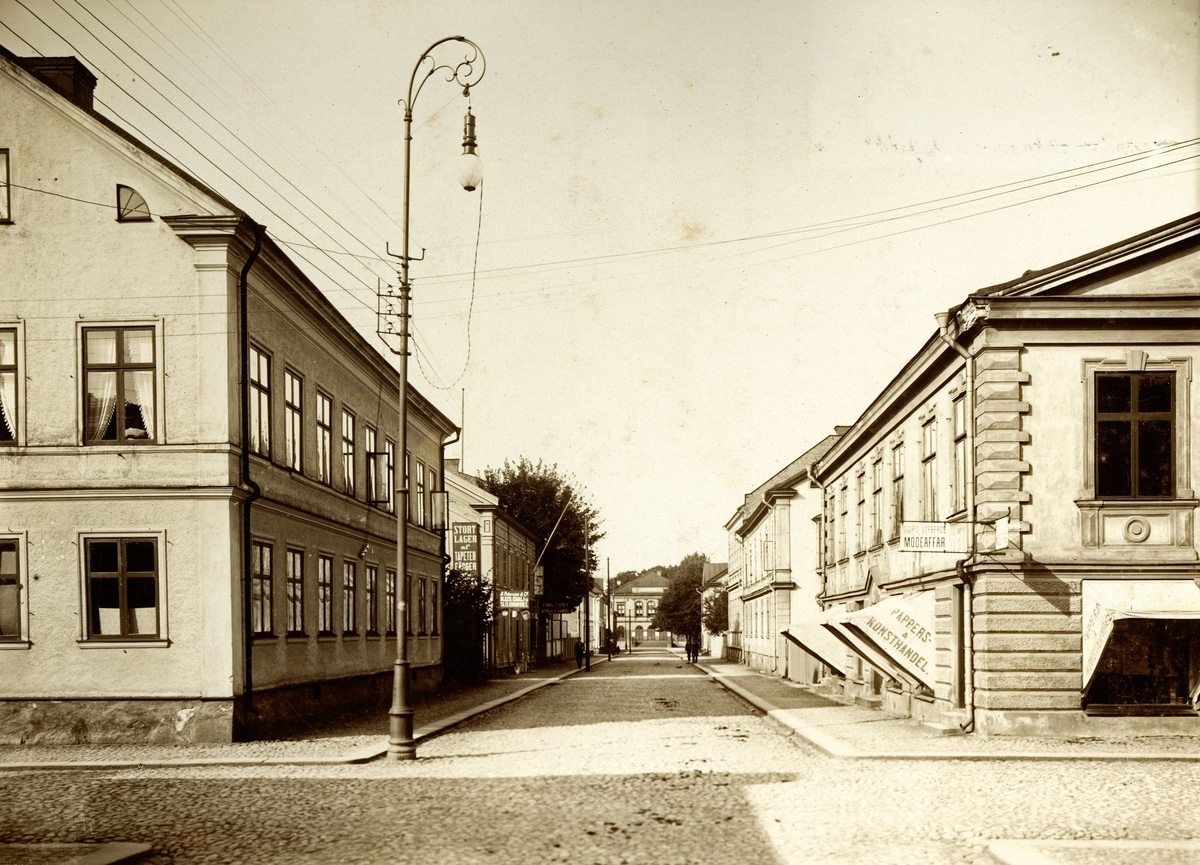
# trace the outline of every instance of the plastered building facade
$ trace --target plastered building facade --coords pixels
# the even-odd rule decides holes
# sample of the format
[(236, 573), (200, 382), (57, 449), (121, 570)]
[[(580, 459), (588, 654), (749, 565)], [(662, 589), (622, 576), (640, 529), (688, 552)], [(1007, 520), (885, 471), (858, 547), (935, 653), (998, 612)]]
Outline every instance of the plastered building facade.
[(1194, 215), (1076, 259), (974, 293), (938, 321), (940, 327), (817, 466), (816, 479), (825, 488), (822, 541), (823, 625), (844, 643), (847, 671), (840, 684), (846, 694), (947, 730), (974, 730), (987, 734), (1092, 735), (1195, 731), (1200, 693), (1200, 596), (1195, 527), (1197, 464), (1193, 367), (1200, 345), (1196, 328), (1200, 306), (1200, 216)]
[[(456, 427), (419, 394), (409, 390), (410, 575), (395, 575), (397, 384), (395, 370), (241, 211), (91, 110), (91, 74), (71, 58), (27, 62), (0, 56), (0, 146), (6, 183), (0, 258), (0, 390), (4, 429), (0, 446), (0, 741), (219, 741), (264, 734), (309, 716), (390, 699), (399, 596), (404, 596), (415, 687), (435, 687), (440, 679), (440, 589), (445, 549), (438, 519), (444, 444)], [(242, 272), (249, 351), (241, 351)], [(249, 396), (244, 430), (242, 380)], [(249, 506), (250, 534), (241, 526)]]

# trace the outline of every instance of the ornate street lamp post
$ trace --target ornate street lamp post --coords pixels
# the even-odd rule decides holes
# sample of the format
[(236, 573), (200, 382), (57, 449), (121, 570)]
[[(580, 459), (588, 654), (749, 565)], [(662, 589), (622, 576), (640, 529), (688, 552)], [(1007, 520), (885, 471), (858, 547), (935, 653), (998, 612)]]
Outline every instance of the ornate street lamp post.
[[(446, 82), (455, 82), (462, 87), (464, 96), (482, 79), (487, 67), (483, 54), (475, 43), (461, 36), (453, 36), (436, 41), (421, 55), (412, 73), (406, 99), (402, 100), (405, 127), (403, 212), (399, 310), (399, 364), (399, 415), (396, 463), (407, 460), (407, 366), (409, 335), (409, 304), (411, 295), (409, 241), (410, 174), (413, 105), (425, 82), (438, 71), (446, 71)], [(413, 710), (409, 704), (411, 673), (408, 657), (407, 622), (408, 587), (407, 559), (408, 483), (405, 475), (402, 484), (394, 481), (397, 522), (397, 569), (396, 616), (397, 648), (394, 666), (393, 701), (389, 713), (388, 759), (395, 760), (416, 759), (416, 749), (413, 737)], [(482, 182), (481, 163), (475, 152), (474, 118), (468, 105), (464, 131), (464, 151), (459, 173), (460, 182), (466, 190), (473, 191)], [(440, 64), (431, 55), (437, 47), (449, 42), (458, 42), (470, 47), (473, 53), (454, 65)], [(393, 471), (398, 481), (403, 475), (404, 467), (395, 464)]]

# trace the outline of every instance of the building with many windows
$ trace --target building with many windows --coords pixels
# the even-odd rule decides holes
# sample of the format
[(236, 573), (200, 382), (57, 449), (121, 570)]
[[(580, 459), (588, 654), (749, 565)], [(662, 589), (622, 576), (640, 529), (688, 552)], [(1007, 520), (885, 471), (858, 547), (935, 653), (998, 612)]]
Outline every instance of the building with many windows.
[(815, 621), (820, 610), (816, 597), (820, 593), (818, 525), (822, 504), (820, 489), (813, 477), (813, 468), (848, 428), (838, 427), (836, 433), (822, 440), (749, 493), (726, 526), (729, 545), (729, 572), (724, 579), (730, 588), (731, 633), (731, 648), (735, 648), (735, 658), (753, 668), (808, 683), (818, 682), (831, 666), (839, 668), (838, 659), (829, 657), (837, 642)]
[(814, 477), (824, 489), (822, 556), (824, 627), (841, 640), (846, 658), (845, 693), (948, 730), (975, 730), (989, 734), (1091, 735), (1196, 731), (1200, 718), (1200, 572), (1195, 525), (1200, 457), (1190, 428), (1197, 397), (1193, 368), (1200, 351), (1200, 213), (1069, 261), (974, 293), (939, 319), (937, 330), (817, 465)]
[(538, 657), (538, 648), (535, 644), (537, 602), (533, 575), (539, 544), (538, 539), (499, 506), (498, 498), (481, 487), (476, 478), (459, 471), (459, 460), (447, 460), (445, 475), (451, 510), (452, 568), (481, 580), (492, 589), (492, 626), (485, 638), (485, 659), (489, 670), (494, 674), (522, 672), (528, 669)]
[[(336, 310), (275, 243), (240, 210), (92, 110), (93, 76), (73, 58), (23, 59), (0, 55), (0, 160), (4, 182), (0, 281), (0, 581), (0, 741), (222, 741), (262, 734), (322, 712), (389, 702), (397, 634), (407, 635), (416, 688), (437, 686), (441, 667), (440, 605), (444, 555), (443, 444), (457, 428), (415, 390), (409, 389), (408, 454), (396, 454), (396, 370)], [(395, 574), (397, 460), (410, 484), (409, 574)]]
[(628, 649), (645, 642), (660, 642), (670, 640), (669, 632), (655, 630), (651, 626), (661, 598), (669, 584), (668, 579), (659, 570), (651, 569), (617, 586), (612, 592), (612, 601), (619, 643)]

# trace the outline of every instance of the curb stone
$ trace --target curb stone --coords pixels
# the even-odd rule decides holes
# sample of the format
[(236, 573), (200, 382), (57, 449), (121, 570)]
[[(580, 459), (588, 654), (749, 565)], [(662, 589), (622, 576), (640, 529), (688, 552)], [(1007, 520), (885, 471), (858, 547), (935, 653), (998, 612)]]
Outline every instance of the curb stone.
[[(349, 765), (366, 763), (386, 756), (388, 750), (386, 742), (382, 745), (371, 744), (359, 747), (334, 757), (223, 757), (158, 760), (136, 760), (0, 762), (0, 772), (42, 770), (94, 770), (228, 766), (296, 766)], [(585, 671), (579, 668), (534, 682), (514, 692), (478, 705), (414, 729), (414, 741), (420, 743), (478, 715), (519, 699), (538, 689), (560, 682)], [(607, 658), (593, 659), (593, 665), (606, 661)], [(7, 865), (1, 858), (0, 865)], [(103, 865), (99, 859), (95, 865)], [(90, 860), (85, 865), (94, 865)]]
[(43, 844), (0, 844), (0, 865), (17, 865), (28, 860), (30, 854), (40, 854), (39, 859), (50, 861), (47, 857), (54, 857), (55, 865), (115, 865), (134, 862), (152, 849), (151, 844), (119, 842), (94, 844), (81, 843)]
[(714, 671), (704, 664), (695, 664), (714, 680), (764, 713), (771, 719), (789, 728), (828, 756), (843, 759), (878, 760), (959, 761), (1014, 761), (1037, 762), (1083, 761), (1162, 762), (1187, 762), (1200, 763), (1200, 754), (1165, 752), (1143, 752), (1139, 753), (1050, 751), (1031, 753), (1002, 752), (998, 751), (950, 752), (918, 751), (863, 751), (827, 732), (804, 722), (795, 716), (791, 710), (782, 709), (735, 683), (728, 677)]

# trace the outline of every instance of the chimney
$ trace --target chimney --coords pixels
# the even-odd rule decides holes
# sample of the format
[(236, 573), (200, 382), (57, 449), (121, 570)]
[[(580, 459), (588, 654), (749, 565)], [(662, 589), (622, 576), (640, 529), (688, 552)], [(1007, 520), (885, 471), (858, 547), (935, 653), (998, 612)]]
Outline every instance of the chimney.
[(459, 466), (460, 460), (457, 458), (451, 459), (447, 458), (445, 461), (446, 470), (452, 471), (456, 473), (460, 473)]
[(17, 64), (78, 106), (88, 111), (93, 111), (93, 97), (97, 79), (87, 68), (74, 57), (44, 57), (16, 58)]

